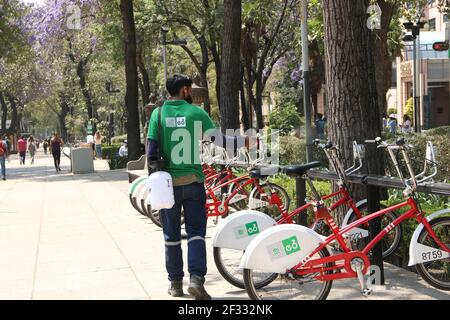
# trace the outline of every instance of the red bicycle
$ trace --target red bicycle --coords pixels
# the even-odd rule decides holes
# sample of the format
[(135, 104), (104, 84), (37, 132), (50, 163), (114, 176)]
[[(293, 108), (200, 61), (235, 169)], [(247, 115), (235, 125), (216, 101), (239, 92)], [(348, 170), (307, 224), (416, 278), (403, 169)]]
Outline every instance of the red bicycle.
[[(437, 173), (435, 169), (429, 177), (423, 174), (415, 176), (406, 151), (407, 147), (402, 139), (394, 145), (390, 145), (377, 138), (378, 148), (386, 148), (405, 187), (404, 193), (405, 197), (404, 202), (371, 214), (340, 229), (336, 227), (328, 209), (319, 200), (315, 206), (316, 218), (324, 221), (332, 227), (333, 234), (325, 239), (310, 229), (301, 226), (287, 225), (273, 227), (260, 234), (250, 245), (243, 256), (241, 264), (244, 268), (244, 280), (246, 289), (251, 299), (326, 299), (330, 291), (334, 280), (353, 278), (359, 279), (362, 295), (367, 296), (372, 293), (364, 278), (370, 267), (369, 253), (385, 236), (408, 219), (415, 219), (419, 224), (411, 240), (410, 249), (410, 266), (415, 265), (418, 272), (424, 280), (434, 287), (443, 290), (450, 290), (450, 216), (435, 216), (429, 220), (422, 211), (415, 195), (418, 184), (428, 180)], [(362, 250), (355, 249), (346, 240), (346, 234), (376, 218), (382, 217), (392, 211), (409, 209), (377, 234)], [(400, 150), (411, 178), (405, 178), (396, 159), (395, 150)], [(272, 272), (272, 276), (263, 287), (258, 287), (254, 274)], [(339, 245), (341, 252), (331, 250), (333, 242)]]
[[(213, 240), (213, 248), (215, 264), (222, 276), (230, 283), (239, 288), (245, 288), (243, 274), (239, 266), (243, 253), (254, 237), (265, 230), (275, 225), (294, 224), (297, 216), (301, 214), (306, 214), (320, 203), (324, 205), (328, 199), (332, 202), (327, 209), (331, 212), (343, 207), (348, 209), (345, 221), (349, 222), (360, 219), (367, 215), (367, 201), (365, 200), (355, 203), (349, 193), (349, 189), (346, 183), (346, 177), (361, 169), (364, 153), (360, 145), (353, 143), (354, 151), (354, 166), (345, 170), (341, 161), (341, 156), (337, 147), (330, 142), (325, 144), (318, 140), (314, 140), (315, 144), (323, 150), (339, 179), (338, 183), (339, 189), (330, 195), (320, 196), (307, 174), (308, 170), (322, 166), (318, 161), (304, 165), (286, 167), (281, 170), (290, 177), (305, 176), (314, 198), (290, 213), (283, 207), (278, 208), (281, 214), (277, 216), (272, 215), (273, 220), (259, 212), (251, 211), (237, 213), (225, 221), (217, 231)], [(395, 251), (401, 241), (401, 230), (399, 227), (389, 234), (382, 243), (383, 251), (383, 257), (387, 257)], [(346, 242), (352, 242), (354, 246), (363, 244), (368, 236), (368, 224), (364, 224), (359, 228), (351, 230), (346, 236)], [(317, 215), (309, 227), (322, 235), (330, 234), (336, 227), (334, 220), (327, 223)], [(259, 273), (255, 282), (256, 287), (263, 287), (266, 283), (271, 281), (272, 273)], [(258, 230), (250, 234), (244, 232), (244, 236), (236, 236), (234, 230), (240, 226), (247, 226), (249, 225)], [(388, 212), (381, 221), (384, 228), (397, 218), (394, 210)], [(250, 209), (258, 208), (266, 205), (263, 198), (256, 203), (260, 206), (252, 205), (253, 197), (250, 201)], [(251, 174), (260, 174), (256, 168)]]

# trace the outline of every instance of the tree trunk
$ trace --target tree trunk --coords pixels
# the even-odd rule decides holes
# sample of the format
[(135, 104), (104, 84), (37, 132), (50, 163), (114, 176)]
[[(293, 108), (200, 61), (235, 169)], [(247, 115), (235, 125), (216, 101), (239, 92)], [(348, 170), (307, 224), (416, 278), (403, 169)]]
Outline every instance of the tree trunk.
[(0, 103), (2, 111), (1, 126), (1, 134), (5, 134), (6, 132), (6, 123), (8, 112), (8, 108), (6, 103), (2, 92), (0, 92)]
[(81, 60), (78, 62), (77, 69), (77, 74), (79, 78), (79, 84), (82, 91), (82, 93), (85, 99), (88, 116), (89, 120), (94, 119), (95, 115), (94, 114), (94, 108), (92, 96), (90, 91), (87, 85), (86, 78), (86, 64), (85, 60)]
[(206, 88), (206, 90), (208, 94), (204, 103), (204, 109), (209, 115), (211, 112), (211, 104), (209, 96), (209, 85), (207, 79), (207, 64), (205, 68), (204, 66), (203, 69), (200, 75), (201, 79), (200, 80), (200, 86)]
[(139, 68), (140, 73), (142, 77), (142, 90), (143, 104), (146, 105), (150, 102), (150, 97), (151, 93), (150, 88), (150, 80), (148, 72), (145, 66), (144, 61), (142, 55), (142, 50), (141, 48), (139, 52), (137, 55), (137, 64)]
[(68, 132), (66, 124), (66, 118), (70, 111), (70, 109), (69, 105), (67, 101), (67, 97), (61, 93), (60, 98), (60, 109), (61, 109), (59, 113), (57, 113), (60, 129), (61, 136), (64, 141), (68, 141)]
[(241, 0), (224, 0), (224, 23), (222, 49), (222, 68), (220, 84), (220, 107), (222, 131), (229, 129), (235, 130), (240, 128), (239, 113), (239, 96), (241, 72), (240, 67), (240, 52), (241, 30), (241, 19), (242, 5)]
[(9, 102), (11, 109), (11, 122), (9, 128), (7, 129), (7, 133), (10, 134), (19, 132), (18, 131), (19, 119), (17, 105), (15, 99), (11, 95), (7, 94), (7, 98)]
[(313, 120), (317, 119), (318, 109), (318, 95), (316, 94), (312, 94), (311, 96), (313, 109), (313, 113), (312, 118)]
[(377, 90), (378, 100), (379, 120), (381, 123), (382, 119), (381, 114), (388, 111), (386, 95), (391, 85), (392, 69), (392, 57), (390, 57), (388, 47), (388, 34), (391, 21), (394, 13), (398, 4), (389, 3), (383, 0), (379, 0), (378, 3), (382, 11), (381, 22), (381, 29), (375, 31), (377, 35), (375, 42), (374, 58), (377, 68), (375, 69), (376, 75)]
[(139, 110), (138, 105), (139, 101), (138, 94), (138, 80), (136, 56), (136, 38), (133, 5), (133, 0), (120, 0), (120, 7), (123, 25), (123, 38), (125, 51), (126, 87), (126, 93), (125, 102), (127, 110), (127, 134), (128, 146), (129, 160), (138, 160), (141, 154), (140, 149), (141, 142), (140, 137)]
[[(326, 76), (329, 129), (329, 137), (340, 149), (344, 159), (344, 165), (349, 168), (353, 162), (352, 141), (356, 140), (360, 143), (367, 139), (373, 139), (381, 134), (378, 110), (374, 59), (373, 54), (375, 34), (366, 27), (367, 18), (366, 11), (369, 2), (365, 0), (325, 0), (324, 9)], [(381, 174), (382, 170), (380, 158), (381, 153), (365, 154), (369, 160), (369, 169), (371, 174)], [(361, 189), (353, 188), (355, 199), (362, 195)]]
[(264, 87), (262, 81), (262, 75), (257, 75), (256, 84), (256, 98), (255, 109), (257, 124), (257, 129), (263, 129), (264, 127), (264, 121), (262, 109), (263, 105), (263, 95)]
[(241, 67), (240, 89), (241, 110), (242, 114), (242, 122), (244, 127), (244, 131), (246, 131), (250, 129), (249, 115), (248, 108), (246, 101), (245, 90), (244, 84), (245, 78), (245, 73), (244, 68), (242, 65)]

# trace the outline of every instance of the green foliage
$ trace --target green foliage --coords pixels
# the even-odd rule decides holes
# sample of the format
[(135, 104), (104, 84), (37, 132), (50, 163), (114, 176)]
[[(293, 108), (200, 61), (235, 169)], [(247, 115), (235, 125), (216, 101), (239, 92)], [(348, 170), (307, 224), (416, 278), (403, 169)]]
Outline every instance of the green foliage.
[(397, 109), (395, 108), (389, 108), (387, 111), (387, 116), (391, 115), (392, 114), (397, 114)]
[[(282, 175), (278, 175), (271, 179), (272, 183), (279, 185), (284, 188), (287, 192), (291, 201), (289, 210), (293, 212), (296, 208), (296, 180), (285, 175), (281, 174)], [(331, 183), (324, 181), (312, 181), (315, 187), (319, 194), (324, 195), (330, 194), (332, 189)], [(311, 198), (313, 195), (311, 189), (307, 184), (307, 197)]]
[[(447, 138), (450, 136), (450, 127), (440, 127), (425, 132), (421, 134), (414, 134), (414, 133), (405, 135), (407, 143), (413, 147), (408, 150), (408, 154), (411, 159), (413, 169), (416, 174), (423, 171), (425, 158), (427, 141), (431, 141), (436, 149), (437, 164), (438, 168), (438, 174), (433, 180), (443, 182), (450, 182), (450, 139)], [(388, 170), (392, 175), (397, 176), (395, 168), (390, 160), (388, 163)], [(406, 173), (406, 167), (400, 155), (397, 156), (403, 172)]]
[(111, 139), (111, 143), (114, 144), (119, 144), (123, 143), (124, 140), (127, 140), (127, 135), (123, 135), (119, 136), (116, 136)]
[(117, 156), (118, 153), (121, 146), (121, 144), (111, 144), (113, 145), (106, 146), (102, 146), (102, 152), (103, 158), (108, 160), (108, 164), (110, 168), (110, 170), (122, 169), (126, 168), (126, 167), (128, 160)]
[(280, 130), (285, 135), (291, 133), (295, 129), (299, 129), (302, 124), (302, 120), (299, 114), (295, 105), (286, 105), (284, 106), (280, 105), (274, 110), (269, 114), (269, 122), (270, 128)]
[(408, 99), (405, 106), (405, 114), (407, 114), (412, 120), (414, 117), (414, 100), (412, 97)]
[[(306, 144), (304, 140), (296, 137), (290, 136), (280, 136), (280, 165), (295, 165), (302, 164), (306, 162)], [(328, 160), (325, 155), (323, 151), (314, 147), (313, 152), (314, 159), (321, 162), (324, 168), (328, 168)]]

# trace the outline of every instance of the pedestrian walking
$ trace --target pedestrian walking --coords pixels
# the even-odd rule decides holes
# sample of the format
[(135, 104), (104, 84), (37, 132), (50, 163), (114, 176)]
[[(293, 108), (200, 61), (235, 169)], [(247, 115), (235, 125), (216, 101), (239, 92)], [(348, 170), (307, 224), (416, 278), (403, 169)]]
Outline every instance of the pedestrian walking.
[(54, 160), (54, 165), (57, 173), (61, 171), (60, 165), (61, 153), (61, 147), (62, 147), (64, 143), (62, 139), (60, 138), (58, 133), (55, 133), (50, 143), (51, 148), (51, 152)]
[(398, 122), (397, 124), (396, 116), (393, 114), (392, 113), (389, 117), (388, 125), (389, 131), (390, 134), (395, 135), (397, 134), (397, 130)]
[(44, 154), (47, 155), (47, 151), (49, 146), (49, 144), (47, 140), (44, 140), (43, 143)]
[[(199, 161), (193, 160), (199, 158), (198, 141), (202, 139), (202, 133), (214, 131), (214, 136), (221, 135), (206, 112), (199, 107), (192, 105), (192, 80), (184, 75), (175, 75), (167, 80), (166, 86), (171, 98), (161, 108), (157, 108), (152, 114), (148, 132), (148, 161), (151, 166), (157, 162), (158, 147), (160, 149), (166, 164), (165, 170), (172, 176), (175, 202), (174, 208), (161, 210), (161, 217), (165, 242), (166, 268), (170, 285), (167, 293), (174, 297), (183, 296), (183, 260), (181, 244), (181, 229), (180, 220), (182, 207), (184, 212), (188, 242), (188, 269), (190, 276), (188, 291), (196, 300), (210, 300), (211, 298), (204, 287), (207, 270), (206, 250), (205, 241), (207, 218), (205, 210), (206, 198), (204, 183), (204, 175)], [(176, 130), (180, 130), (184, 137), (192, 137), (186, 146), (190, 149), (183, 152), (193, 156), (186, 160), (180, 161), (178, 152), (172, 153), (178, 143), (171, 139), (172, 135)], [(223, 137), (233, 141), (225, 145), (239, 146), (238, 137)], [(198, 130), (197, 124), (201, 124), (202, 131)], [(162, 141), (158, 142), (160, 133)]]
[(36, 144), (33, 136), (31, 135), (28, 140), (27, 144), (27, 148), (30, 155), (31, 161), (31, 163), (33, 166), (36, 152)]
[(403, 118), (403, 123), (400, 127), (402, 128), (402, 133), (410, 133), (412, 130), (412, 123), (410, 118), (406, 113)]
[(25, 165), (25, 161), (27, 149), (27, 143), (24, 136), (21, 136), (17, 143), (17, 147), (19, 152), (20, 161), (20, 165)]
[(5, 181), (6, 179), (6, 160), (8, 156), (8, 149), (6, 141), (7, 139), (6, 134), (0, 142), (0, 162), (2, 179)]
[(7, 152), (6, 159), (9, 164), (11, 160), (10, 161), (11, 147), (11, 142), (7, 135), (5, 133), (4, 140), (7, 146)]
[(95, 149), (95, 153), (97, 158), (102, 159), (102, 144), (103, 136), (99, 133), (101, 132), (97, 131), (94, 136)]

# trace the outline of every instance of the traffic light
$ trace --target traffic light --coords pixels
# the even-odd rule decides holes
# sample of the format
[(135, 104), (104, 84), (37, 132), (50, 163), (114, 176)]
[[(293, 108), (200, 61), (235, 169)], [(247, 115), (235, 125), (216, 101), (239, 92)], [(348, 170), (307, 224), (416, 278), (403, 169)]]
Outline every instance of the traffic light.
[(433, 45), (433, 50), (438, 51), (448, 51), (450, 47), (449, 44), (449, 42), (435, 42)]

